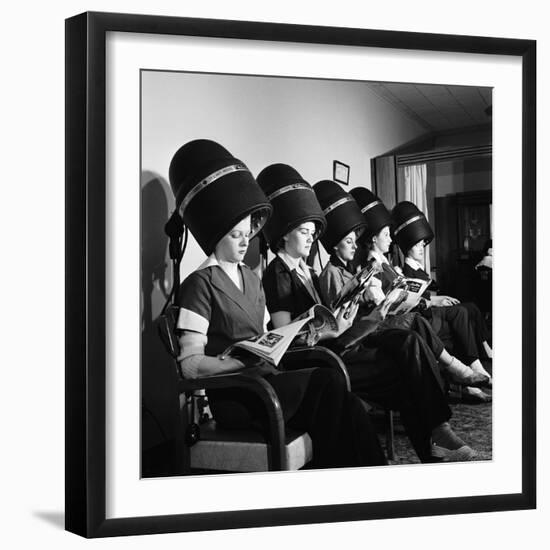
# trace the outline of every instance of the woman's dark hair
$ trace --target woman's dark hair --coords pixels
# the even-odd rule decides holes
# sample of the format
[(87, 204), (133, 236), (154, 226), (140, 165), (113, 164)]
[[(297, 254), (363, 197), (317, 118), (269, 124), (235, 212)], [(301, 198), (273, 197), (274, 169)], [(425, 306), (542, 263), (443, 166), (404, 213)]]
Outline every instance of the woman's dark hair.
[(270, 215), (270, 208), (263, 208), (252, 213), (251, 218), (251, 231), (253, 235), (257, 234), (265, 222), (266, 218)]

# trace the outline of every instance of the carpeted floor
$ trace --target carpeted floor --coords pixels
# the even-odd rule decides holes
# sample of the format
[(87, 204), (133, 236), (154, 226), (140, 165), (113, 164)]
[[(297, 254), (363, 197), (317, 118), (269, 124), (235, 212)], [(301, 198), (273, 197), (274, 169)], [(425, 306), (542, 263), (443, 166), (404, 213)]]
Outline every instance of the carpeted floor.
[[(477, 460), (492, 460), (492, 404), (471, 404), (460, 402), (455, 399), (451, 399), (450, 404), (453, 414), (451, 425), (456, 433), (471, 447), (477, 451), (478, 455)], [(418, 463), (419, 461), (410, 444), (399, 421), (399, 415), (395, 414), (394, 442), (395, 446), (395, 457), (391, 464), (407, 464)], [(384, 422), (382, 417), (376, 422), (379, 429), (381, 442), (385, 445)], [(491, 391), (483, 390), (489, 393)]]

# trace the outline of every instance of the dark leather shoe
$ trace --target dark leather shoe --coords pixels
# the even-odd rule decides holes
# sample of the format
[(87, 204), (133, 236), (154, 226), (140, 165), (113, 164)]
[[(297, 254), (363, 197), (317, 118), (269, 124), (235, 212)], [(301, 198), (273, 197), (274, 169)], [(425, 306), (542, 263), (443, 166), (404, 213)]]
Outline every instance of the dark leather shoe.
[(490, 377), (484, 374), (472, 371), (470, 373), (466, 374), (455, 372), (449, 372), (451, 378), (454, 382), (465, 386), (478, 387), (483, 386), (487, 387), (487, 384), (490, 383)]
[(492, 400), (492, 396), (482, 391), (481, 389), (472, 387), (464, 387), (462, 390), (462, 402), (466, 403), (475, 404), (490, 403)]

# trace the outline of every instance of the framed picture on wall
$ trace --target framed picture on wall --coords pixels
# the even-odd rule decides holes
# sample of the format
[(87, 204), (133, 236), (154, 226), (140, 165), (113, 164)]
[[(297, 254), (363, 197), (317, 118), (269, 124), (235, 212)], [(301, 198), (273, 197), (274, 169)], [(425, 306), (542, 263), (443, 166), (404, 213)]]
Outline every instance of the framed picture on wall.
[(348, 165), (334, 159), (333, 164), (333, 179), (337, 182), (345, 185), (349, 185), (349, 178), (350, 168)]
[[(67, 326), (66, 529), (90, 537), (326, 522), (534, 508), (535, 504), (535, 219), (535, 42), (367, 30), (86, 12), (66, 21), (66, 92)], [(260, 239), (249, 239), (273, 211), (263, 199), (297, 190), (312, 198), (310, 183), (324, 179), (321, 158), (345, 158), (353, 167), (360, 186), (378, 190), (368, 162), (397, 139), (390, 128), (377, 128), (376, 154), (364, 155), (369, 129), (361, 123), (363, 107), (383, 109), (381, 100), (364, 92), (366, 83), (428, 84), (488, 87), (498, 91), (491, 110), (497, 120), (492, 176), (500, 179), (491, 207), (495, 259), (512, 243), (526, 261), (494, 277), (494, 316), (505, 306), (515, 308), (506, 327), (495, 326), (492, 343), (500, 358), (495, 373), (503, 395), (490, 409), (497, 422), (491, 432), (491, 443), (503, 451), (478, 461), (421, 464), (416, 459), (395, 468), (391, 465), (341, 464), (307, 468), (316, 455), (315, 434), (288, 429), (267, 376), (234, 372), (221, 376), (191, 376), (183, 365), (186, 343), (176, 291), (225, 237), (243, 240), (238, 252), (255, 271), (278, 251)], [(228, 386), (255, 394), (269, 413), (252, 446), (230, 463), (214, 462), (219, 455), (208, 436), (209, 422), (221, 405), (209, 398)], [(203, 239), (198, 226), (221, 223), (234, 206), (249, 201), (254, 205), (229, 233)], [(236, 309), (244, 310), (240, 296), (259, 281), (241, 267), (234, 282), (218, 283)], [(460, 225), (471, 239), (480, 238), (486, 228), (474, 207), (464, 208)], [(263, 169), (273, 165), (293, 181), (270, 191), (261, 185)], [(514, 174), (522, 174), (521, 227), (505, 223), (518, 207)], [(221, 180), (233, 182), (224, 204), (206, 198)], [(512, 276), (522, 281), (522, 297), (510, 305), (505, 282)], [(349, 183), (349, 165), (334, 162), (333, 180)], [(334, 129), (334, 96), (346, 98)], [(521, 422), (513, 421), (508, 402), (521, 403)], [(289, 371), (306, 360), (299, 350), (286, 364)], [(335, 353), (331, 360), (345, 378), (345, 361)], [(187, 207), (204, 199), (191, 222)], [(275, 348), (281, 337), (272, 334), (263, 340)], [(353, 127), (353, 138), (332, 140)], [(384, 432), (383, 416), (370, 421)], [(232, 325), (242, 314), (228, 310)], [(181, 164), (195, 167), (180, 177)], [(242, 466), (254, 454), (255, 463)], [(200, 324), (199, 314), (188, 315)]]

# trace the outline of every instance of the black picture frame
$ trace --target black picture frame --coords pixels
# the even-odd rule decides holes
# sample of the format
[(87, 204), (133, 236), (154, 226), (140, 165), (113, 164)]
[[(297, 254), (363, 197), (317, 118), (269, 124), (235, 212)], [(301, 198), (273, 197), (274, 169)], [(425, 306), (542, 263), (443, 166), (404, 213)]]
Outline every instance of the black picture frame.
[(333, 180), (339, 183), (344, 185), (348, 185), (349, 183), (350, 170), (350, 166), (338, 160), (333, 160)]
[[(526, 40), (296, 25), (103, 13), (84, 13), (66, 20), (66, 511), (66, 530), (87, 537), (98, 537), (330, 522), (527, 509), (536, 507), (536, 210), (535, 206), (536, 156), (536, 41)], [(105, 455), (106, 388), (105, 279), (106, 253), (106, 162), (105, 143), (106, 35), (108, 31), (306, 43), (516, 56), (522, 60), (523, 119), (522, 124), (522, 311), (522, 487), (519, 493), (451, 498), (253, 510), (106, 519)]]

